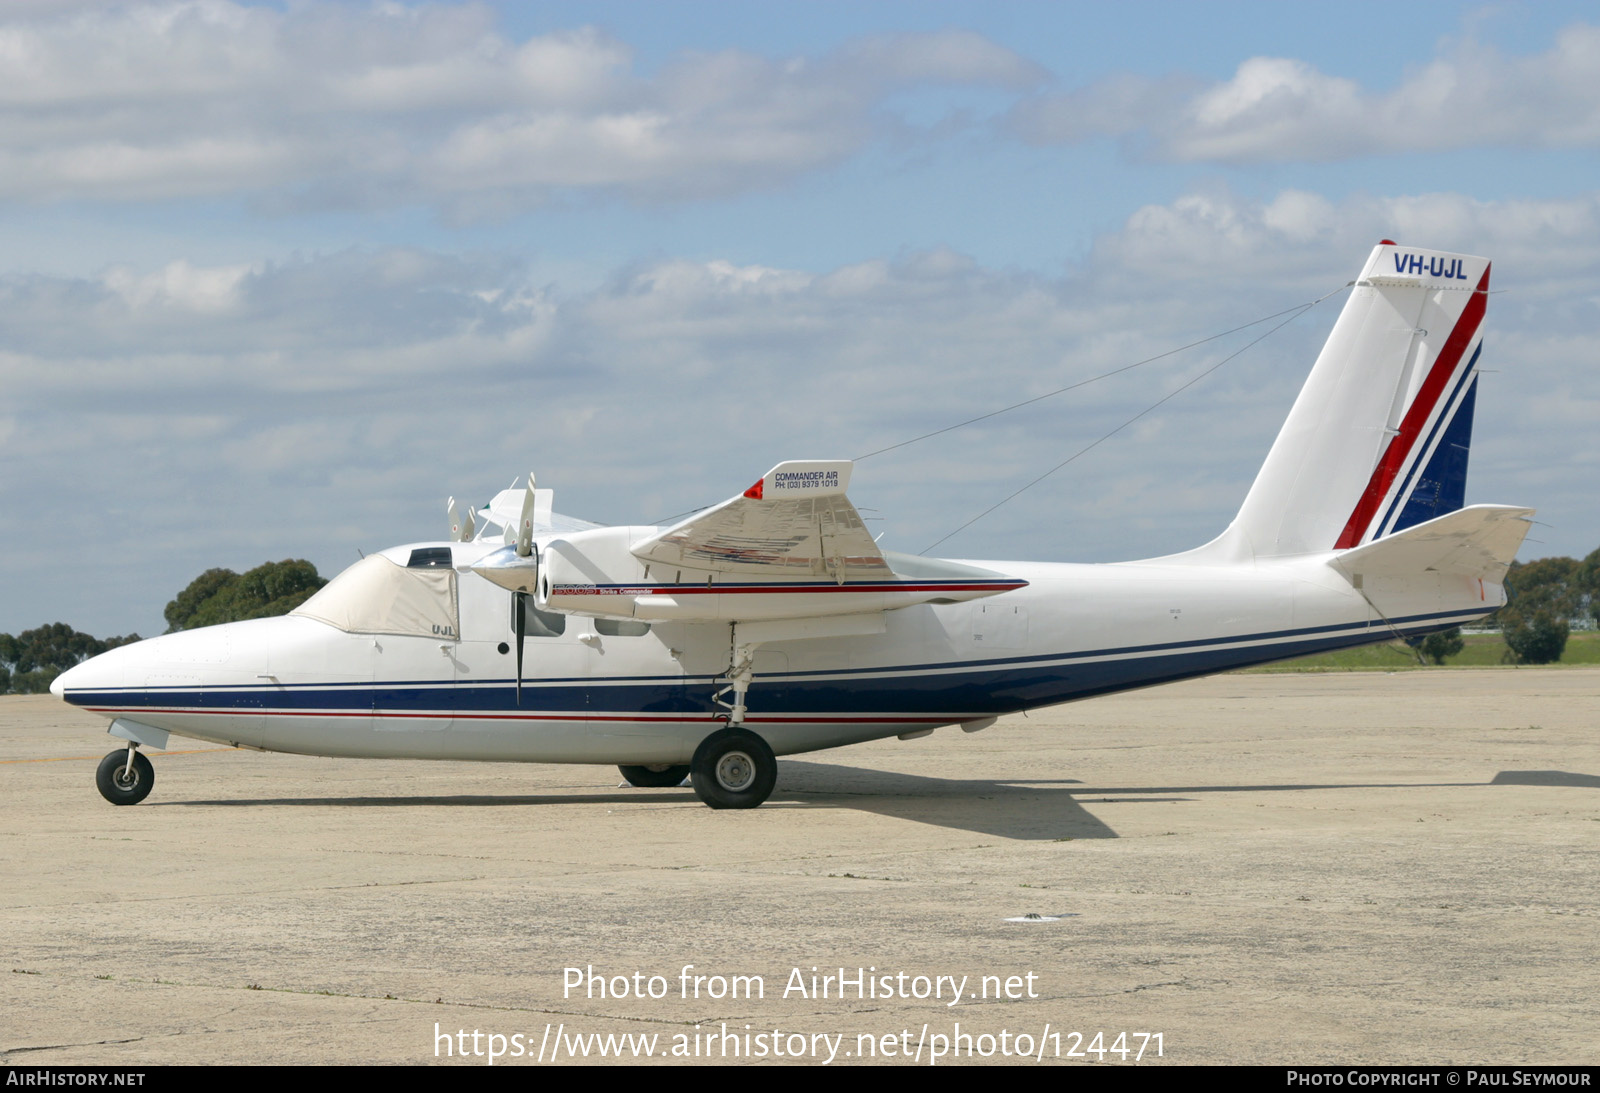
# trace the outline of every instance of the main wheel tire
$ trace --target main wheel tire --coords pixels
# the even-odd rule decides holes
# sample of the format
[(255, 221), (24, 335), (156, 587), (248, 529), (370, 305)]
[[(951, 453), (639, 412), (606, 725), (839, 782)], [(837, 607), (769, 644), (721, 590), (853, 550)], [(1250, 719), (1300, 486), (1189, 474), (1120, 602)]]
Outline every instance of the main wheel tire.
[(770, 747), (760, 736), (743, 729), (727, 728), (705, 738), (696, 750), (690, 769), (695, 792), (702, 802), (715, 809), (740, 809), (757, 807), (769, 797), (776, 783), (776, 759)]
[(120, 749), (110, 753), (100, 762), (96, 777), (97, 788), (105, 799), (115, 805), (134, 805), (145, 799), (153, 787), (154, 773), (152, 764), (141, 752), (133, 752), (132, 772), (128, 772), (128, 749)]
[(690, 773), (690, 765), (673, 765), (655, 764), (653, 765), (619, 765), (618, 769), (624, 778), (630, 785), (640, 788), (665, 788), (679, 786)]

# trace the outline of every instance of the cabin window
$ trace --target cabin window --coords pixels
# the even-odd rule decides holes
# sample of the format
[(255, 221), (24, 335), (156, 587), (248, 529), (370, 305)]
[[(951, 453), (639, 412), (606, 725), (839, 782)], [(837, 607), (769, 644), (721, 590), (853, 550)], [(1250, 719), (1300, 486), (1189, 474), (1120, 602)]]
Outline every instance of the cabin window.
[[(403, 567), (380, 554), (372, 554), (342, 572), (291, 614), (314, 618), (348, 632), (436, 637), (455, 640), (460, 636), (456, 571), (446, 563), (442, 568), (431, 563), (415, 567), (416, 551), (412, 562)], [(442, 548), (448, 558), (449, 548)]]
[(634, 620), (621, 620), (602, 618), (596, 618), (595, 623), (595, 631), (602, 636), (617, 636), (634, 637), (643, 636), (649, 633), (651, 623)]

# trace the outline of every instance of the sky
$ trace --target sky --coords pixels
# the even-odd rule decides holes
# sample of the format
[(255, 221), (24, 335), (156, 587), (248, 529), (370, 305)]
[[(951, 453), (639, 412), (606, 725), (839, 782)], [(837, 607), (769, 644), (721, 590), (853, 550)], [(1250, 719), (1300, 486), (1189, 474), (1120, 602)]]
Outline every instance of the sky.
[[(480, 503), (533, 470), (562, 513), (606, 523), (653, 523), (733, 495), (783, 459), (859, 458), (850, 492), (885, 548), (963, 558), (1110, 561), (1172, 553), (1209, 540), (1233, 517), (1370, 248), (1379, 240), (1488, 256), (1494, 263), (1467, 499), (1539, 508), (1523, 560), (1600, 548), (1600, 19), (1589, 4), (694, 3), (375, 4), (13, 0), (0, 8), (0, 492), (8, 562), (0, 579), (0, 632), (63, 621), (98, 636), (161, 633), (163, 606), (203, 570), (306, 557), (331, 576), (374, 548), (444, 537), (448, 496)], [(889, 452), (883, 448), (1160, 354), (1142, 367)], [(1067, 465), (977, 522), (972, 518), (1063, 461)], [(1326, 297), (1280, 330), (1256, 321)]]

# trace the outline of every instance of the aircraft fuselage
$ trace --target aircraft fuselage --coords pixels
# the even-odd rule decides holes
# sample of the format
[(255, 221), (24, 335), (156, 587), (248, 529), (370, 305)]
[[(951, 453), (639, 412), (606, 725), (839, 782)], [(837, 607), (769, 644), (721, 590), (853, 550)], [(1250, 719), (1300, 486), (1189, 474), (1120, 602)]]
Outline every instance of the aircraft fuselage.
[[(589, 763), (683, 763), (727, 715), (714, 699), (730, 666), (730, 623), (653, 621), (645, 633), (619, 633), (604, 620), (564, 614), (561, 634), (528, 636), (519, 697), (513, 661), (512, 595), (466, 568), (491, 548), (481, 543), (450, 543), (458, 576), (460, 634), (411, 635), (347, 632), (317, 619), (290, 615), (177, 633), (113, 651), (62, 676), (62, 697), (83, 708), (194, 738), (276, 751), (335, 756)], [(1118, 564), (970, 563), (1026, 580), (1027, 586), (972, 602), (917, 605), (884, 613), (885, 633), (772, 642), (757, 651), (746, 724), (781, 756), (957, 724), (971, 727), (1003, 714), (1460, 624), (1482, 616), (1503, 602), (1499, 586), (1443, 576), (1410, 578), (1380, 602), (1328, 565), (1329, 554), (1247, 564), (1193, 564), (1158, 560)]]

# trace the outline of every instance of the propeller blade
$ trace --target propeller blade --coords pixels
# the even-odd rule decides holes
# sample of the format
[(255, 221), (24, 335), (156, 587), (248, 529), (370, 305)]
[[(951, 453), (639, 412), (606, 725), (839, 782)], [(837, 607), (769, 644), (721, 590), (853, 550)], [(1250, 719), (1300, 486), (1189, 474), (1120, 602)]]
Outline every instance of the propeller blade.
[(521, 679), (523, 672), (524, 642), (526, 609), (526, 593), (516, 591), (513, 595), (514, 608), (513, 615), (515, 634), (516, 668), (516, 704), (521, 707)]
[(535, 506), (535, 474), (530, 470), (526, 491), (524, 495), (517, 533), (517, 554), (522, 557), (529, 557), (532, 549), (532, 528)]
[(463, 542), (470, 540), (474, 530), (474, 522), (470, 504), (464, 513), (459, 508), (456, 500), (453, 496), (448, 499), (447, 506), (447, 513), (450, 524), (450, 537), (452, 541)]

